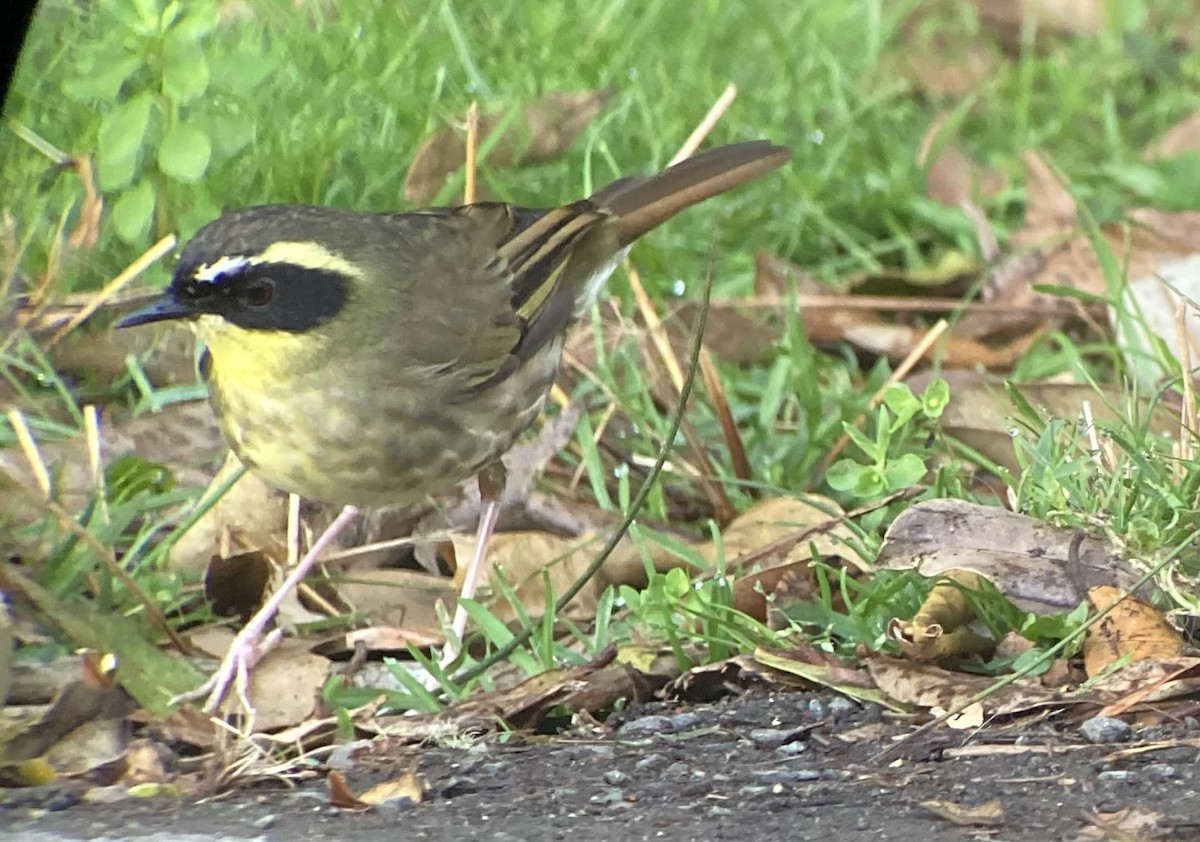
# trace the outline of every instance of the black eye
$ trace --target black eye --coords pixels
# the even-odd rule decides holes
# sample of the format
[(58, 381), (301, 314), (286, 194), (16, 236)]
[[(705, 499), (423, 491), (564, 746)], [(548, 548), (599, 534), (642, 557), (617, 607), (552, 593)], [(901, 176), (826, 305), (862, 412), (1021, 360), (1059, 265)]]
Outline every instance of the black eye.
[(269, 303), (273, 297), (275, 286), (274, 281), (268, 278), (259, 278), (251, 282), (244, 287), (239, 298), (245, 303), (254, 307), (260, 307)]

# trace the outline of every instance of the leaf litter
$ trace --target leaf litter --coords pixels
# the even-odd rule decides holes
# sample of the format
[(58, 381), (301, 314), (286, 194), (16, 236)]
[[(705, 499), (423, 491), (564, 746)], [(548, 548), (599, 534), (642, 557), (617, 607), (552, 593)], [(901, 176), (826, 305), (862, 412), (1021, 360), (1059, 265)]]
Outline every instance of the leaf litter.
[[(353, 712), (353, 727), (385, 745), (438, 739), (438, 734), (538, 728), (555, 710), (601, 711), (625, 699), (652, 698), (665, 692), (711, 694), (744, 680), (781, 687), (820, 686), (906, 713), (964, 711), (950, 726), (977, 728), (985, 717), (1042, 716), (1046, 711), (1163, 715), (1162, 703), (1191, 694), (1198, 670), (1184, 640), (1151, 603), (1130, 595), (1132, 559), (1095, 536), (1058, 535), (1048, 543), (1044, 525), (1000, 509), (943, 511), (916, 505), (894, 523), (880, 560), (862, 559), (836, 505), (766, 497), (739, 516), (715, 486), (699, 495), (717, 516), (720, 541), (688, 542), (682, 559), (674, 531), (659, 542), (626, 543), (566, 616), (578, 624), (591, 622), (605, 585), (644, 587), (647, 572), (697, 571), (700, 584), (719, 558), (733, 570), (732, 608), (760, 623), (819, 589), (813, 561), (836, 563), (851, 579), (912, 561), (939, 584), (914, 618), (894, 618), (889, 629), (900, 655), (861, 654), (859, 662), (810, 648), (757, 650), (683, 670), (667, 640), (649, 640), (532, 677), (513, 675), (493, 691), (417, 717), (380, 717), (378, 700)], [(935, 274), (848, 278), (837, 293), (773, 255), (758, 255), (754, 298), (718, 302), (710, 316), (708, 352), (723, 363), (763, 360), (794, 315), (817, 344), (847, 343), (869, 353), (903, 360), (926, 335), (919, 317), (960, 309), (964, 313), (929, 353), (960, 383), (951, 393), (977, 411), (951, 429), (1001, 465), (1011, 464), (1010, 406), (972, 368), (1006, 371), (1043, 332), (1068, 326), (1096, 329), (1115, 319), (1090, 304), (1109, 290), (1073, 197), (1045, 155), (1033, 149), (1025, 156), (1026, 219), (999, 262), (987, 269), (966, 256), (945, 262)], [(297, 757), (328, 756), (335, 721), (318, 691), (332, 664), (320, 651), (384, 653), (439, 645), (442, 620), (432, 605), (454, 595), (449, 572), (471, 547), (444, 527), (469, 521), (478, 505), (465, 490), (436, 510), (373, 514), (360, 523), (353, 543), (378, 543), (377, 553), (333, 562), (286, 623), (332, 623), (321, 642), (292, 640), (267, 655), (254, 675), (259, 697), (279, 704), (259, 709), (258, 729), (225, 746), (225, 780), (295, 773)], [(502, 623), (540, 616), (548, 589), (559, 593), (579, 572), (597, 538), (615, 526), (611, 515), (585, 502), (556, 510), (531, 489), (535, 476), (550, 468), (559, 447), (526, 457), (514, 493), (526, 516), (567, 530), (510, 532), (497, 543), (493, 612)], [(963, 592), (989, 586), (1033, 614), (1069, 612), (1082, 602), (1109, 613), (1089, 630), (1083, 644), (1084, 683), (1049, 683), (1050, 670), (988, 691), (993, 679), (961, 672), (952, 660), (977, 658), (981, 638)], [(243, 478), (234, 493), (178, 539), (170, 562), (179, 570), (205, 570), (211, 587), (205, 599), (244, 615), (229, 593), (261, 593), (289, 553), (281, 497)], [(1102, 240), (1130, 266), (1128, 291), (1160, 285), (1133, 301), (1148, 311), (1155, 295), (1167, 303), (1151, 330), (1183, 356), (1175, 313), (1192, 294), (1185, 268), (1196, 254), (1191, 215), (1135, 209), (1128, 224), (1103, 224)], [(554, 94), (519, 111), (483, 119), (480, 131), (492, 166), (518, 166), (560, 155), (604, 105), (606, 93)], [(976, 225), (982, 254), (992, 251), (991, 233), (978, 207), (1006, 187), (1003, 174), (980, 165), (937, 118), (916, 153), (930, 199), (962, 210)], [(221, 451), (212, 421), (181, 421), (178, 412), (204, 413), (203, 403), (107, 425), (106, 458), (136, 453), (190, 470)], [(162, 782), (164, 767), (154, 744), (111, 741), (114, 718), (92, 713), (70, 730), (82, 752), (38, 748), (5, 755), (5, 760), (46, 762), (27, 773), (72, 776), (110, 765), (122, 753), (135, 782)], [(679, 388), (670, 375), (687, 349), (687, 304), (678, 312), (643, 325), (602, 321), (601, 343), (634, 341), (644, 352), (664, 402)], [(1016, 49), (1013, 21), (1039, 15), (1038, 37), (1076, 37), (1096, 32), (1095, 5), (1038, 3), (983, 16), (1006, 50)], [(466, 156), (456, 126), (429, 137), (405, 187), (413, 196), (439, 192)], [(910, 68), (930, 96), (960, 98), (986, 81), (996, 58), (967, 48), (960, 66)], [(47, 446), (69, 511), (83, 511), (91, 488), (79, 447), (69, 441)], [(1051, 416), (1074, 419), (1094, 401), (1088, 385), (1022, 383)], [(419, 802), (426, 789), (418, 777), (404, 775), (377, 792), (355, 793), (333, 775), (333, 802), (355, 809), (400, 798)], [(951, 821), (981, 825), (1004, 822), (1002, 805), (990, 801), (975, 809), (947, 801), (927, 803)], [(174, 712), (158, 724), (207, 751), (229, 736)], [(1194, 117), (1147, 150), (1147, 156), (1170, 158), (1195, 151)], [(576, 373), (593, 371), (595, 342), (587, 325), (568, 344)], [(219, 562), (253, 560), (257, 584), (217, 585)], [(416, 525), (422, 525), (420, 570), (391, 567)], [(188, 633), (193, 646), (219, 653), (226, 631), (202, 627)], [(119, 636), (100, 636), (100, 651), (119, 651), (126, 664), (140, 659)], [(42, 601), (43, 608), (72, 638), (71, 606)], [(181, 358), (155, 371), (157, 383), (175, 383), (192, 362)], [(901, 531), (923, 516), (923, 545), (901, 548)], [(117, 674), (121, 686), (152, 711), (146, 687)], [(695, 446), (682, 466), (703, 477), (707, 454)], [(1130, 357), (1144, 353), (1147, 337), (1120, 333)], [(529, 141), (547, 121), (563, 123), (545, 146)], [(242, 753), (255, 739), (299, 754)], [(983, 280), (981, 301), (961, 301), (964, 282)], [(328, 514), (313, 506), (298, 526), (314, 530)], [(964, 629), (969, 646), (926, 646)], [(7, 472), (26, 477), (28, 466), (1, 453)], [(710, 382), (710, 399), (720, 415), (720, 378)], [(194, 441), (170, 440), (179, 429), (199, 432)], [(725, 427), (726, 445), (736, 451), (736, 428)], [(1074, 290), (1079, 296), (1065, 299), (1051, 288)], [(1121, 819), (1097, 816), (1096, 827)], [(882, 283), (892, 295), (870, 293)], [(80, 728), (98, 722), (96, 736)]]

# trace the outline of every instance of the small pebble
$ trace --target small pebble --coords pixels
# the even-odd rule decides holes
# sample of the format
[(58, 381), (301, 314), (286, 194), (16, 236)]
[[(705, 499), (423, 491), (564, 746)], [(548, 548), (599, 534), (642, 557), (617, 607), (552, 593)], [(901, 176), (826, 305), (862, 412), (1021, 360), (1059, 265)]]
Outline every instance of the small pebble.
[(672, 730), (671, 720), (667, 716), (657, 715), (649, 715), (632, 720), (626, 723), (619, 729), (618, 733), (624, 736), (646, 736), (667, 733)]
[(1097, 776), (1097, 780), (1117, 782), (1130, 782), (1133, 778), (1133, 774), (1127, 770), (1109, 770), (1100, 772)]
[(615, 769), (604, 772), (603, 778), (605, 782), (613, 786), (618, 786), (624, 784), (629, 780), (629, 776), (625, 772)]
[(1179, 773), (1176, 767), (1172, 765), (1164, 763), (1152, 763), (1145, 766), (1142, 771), (1146, 775), (1152, 780), (1159, 782), (1167, 782), (1175, 780), (1179, 778)]
[(78, 804), (80, 800), (78, 795), (73, 792), (62, 790), (49, 798), (42, 804), (43, 808), (51, 812), (59, 812), (73, 807)]
[(273, 814), (265, 814), (253, 820), (252, 825), (257, 829), (263, 830), (271, 828), (275, 824), (277, 817)]
[(1083, 723), (1080, 728), (1080, 732), (1087, 741), (1094, 744), (1106, 744), (1129, 741), (1133, 734), (1133, 730), (1130, 725), (1119, 719), (1101, 716), (1095, 716)]
[(447, 799), (458, 797), (470, 793), (476, 789), (475, 782), (470, 778), (459, 776), (453, 776), (442, 783), (438, 791), (440, 796)]
[(642, 758), (635, 763), (634, 768), (636, 771), (641, 772), (653, 770), (664, 765), (667, 759), (663, 754), (653, 753)]
[(815, 697), (809, 700), (807, 707), (807, 712), (812, 718), (819, 719), (824, 719), (828, 714), (828, 710), (825, 704), (818, 698)]
[(683, 761), (678, 761), (669, 765), (663, 770), (662, 775), (669, 778), (680, 779), (690, 777), (692, 773), (688, 764)]
[(612, 788), (593, 795), (589, 800), (591, 803), (602, 804), (615, 804), (623, 802), (624, 796), (620, 789)]
[(703, 723), (700, 715), (694, 712), (686, 712), (669, 716), (670, 729), (677, 732), (684, 731), (693, 730), (701, 727)]
[(766, 785), (773, 785), (806, 782), (820, 779), (821, 775), (820, 771), (809, 769), (767, 769), (765, 770), (756, 770), (751, 773), (755, 780)]
[(756, 748), (764, 750), (772, 750), (802, 738), (806, 732), (803, 728), (782, 729), (776, 728), (756, 728), (749, 731), (749, 736)]
[(786, 757), (794, 757), (807, 751), (807, 747), (805, 743), (798, 741), (794, 741), (780, 746), (774, 749), (776, 754)]
[(845, 697), (839, 696), (832, 699), (828, 704), (828, 711), (836, 722), (845, 718), (858, 710), (858, 706), (852, 701)]

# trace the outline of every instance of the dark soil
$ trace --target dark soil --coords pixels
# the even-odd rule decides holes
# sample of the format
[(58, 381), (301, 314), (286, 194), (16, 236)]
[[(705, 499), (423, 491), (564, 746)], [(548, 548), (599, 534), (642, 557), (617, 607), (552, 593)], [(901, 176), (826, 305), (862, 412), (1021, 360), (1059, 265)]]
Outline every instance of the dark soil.
[[(69, 792), (10, 791), (0, 802), (0, 827), (45, 839), (190, 835), (239, 839), (442, 840), (697, 840), (754, 839), (823, 840), (959, 840), (1200, 839), (1200, 798), (1196, 798), (1200, 729), (1195, 722), (1132, 732), (1129, 742), (1088, 745), (1074, 723), (989, 724), (977, 732), (938, 730), (896, 747), (896, 740), (915, 727), (829, 695), (753, 692), (710, 705), (644, 706), (614, 715), (604, 736), (478, 742), (467, 748), (406, 748), (386, 757), (343, 754), (348, 782), (357, 791), (416, 766), (428, 782), (428, 798), (417, 806), (405, 801), (361, 813), (330, 808), (327, 788), (320, 774), (295, 789), (243, 789), (203, 803), (178, 804), (129, 800), (105, 806), (77, 802)], [(938, 816), (921, 803), (934, 800), (970, 808), (998, 798), (1004, 815), (993, 825), (964, 826)], [(1094, 826), (1129, 808), (1157, 815), (1157, 829), (1126, 835), (1100, 833)]]

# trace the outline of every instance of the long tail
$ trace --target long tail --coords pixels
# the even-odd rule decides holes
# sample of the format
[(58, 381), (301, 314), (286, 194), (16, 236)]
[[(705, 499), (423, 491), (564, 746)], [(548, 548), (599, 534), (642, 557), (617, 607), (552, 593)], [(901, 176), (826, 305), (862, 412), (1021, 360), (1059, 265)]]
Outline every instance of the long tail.
[(759, 140), (724, 146), (702, 152), (675, 165), (654, 176), (625, 178), (607, 186), (590, 197), (592, 201), (620, 216), (619, 239), (623, 247), (684, 209), (754, 179), (783, 165), (792, 157), (790, 149)]

